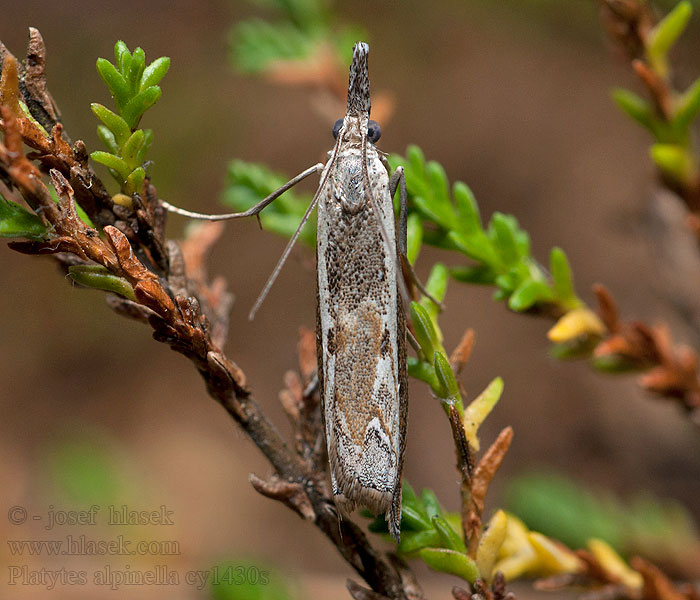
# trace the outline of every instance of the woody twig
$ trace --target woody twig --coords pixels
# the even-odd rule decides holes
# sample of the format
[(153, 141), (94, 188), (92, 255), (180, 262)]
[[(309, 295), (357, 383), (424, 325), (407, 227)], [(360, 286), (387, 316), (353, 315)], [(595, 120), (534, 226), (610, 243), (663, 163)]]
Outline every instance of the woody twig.
[(687, 92), (679, 92), (674, 86), (666, 55), (671, 46), (684, 27), (690, 15), (690, 6), (678, 5), (666, 21), (666, 27), (661, 27), (651, 4), (640, 0), (600, 0), (602, 24), (609, 37), (623, 53), (650, 99), (652, 111), (648, 111), (640, 99), (625, 91), (616, 98), (621, 108), (651, 131), (658, 142), (652, 149), (652, 157), (658, 168), (661, 182), (682, 199), (688, 211), (687, 223), (700, 240), (700, 173), (697, 154), (689, 127), (697, 112), (695, 83)]

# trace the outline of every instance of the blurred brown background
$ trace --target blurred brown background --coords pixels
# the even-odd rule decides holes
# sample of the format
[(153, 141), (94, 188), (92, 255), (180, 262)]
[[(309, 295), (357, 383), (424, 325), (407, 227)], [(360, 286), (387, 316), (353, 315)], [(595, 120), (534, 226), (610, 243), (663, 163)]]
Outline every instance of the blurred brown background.
[[(401, 152), (412, 142), (444, 165), (452, 181), (462, 179), (473, 188), (485, 218), (495, 210), (514, 213), (532, 237), (534, 252), (544, 262), (552, 245), (562, 245), (570, 258), (580, 294), (591, 302), (590, 285), (600, 280), (612, 290), (626, 316), (669, 323), (678, 339), (696, 345), (697, 333), (668, 292), (674, 268), (654, 261), (656, 239), (648, 219), (653, 180), (646, 134), (620, 114), (609, 98), (613, 85), (635, 86), (626, 64), (612, 55), (600, 31), (595, 2), (490, 2), (449, 0), (373, 3), (350, 0), (339, 6), (342, 17), (362, 24), (370, 32), (372, 89), (393, 91), (397, 100), (396, 115), (383, 130), (382, 149)], [(198, 374), (185, 359), (151, 340), (148, 328), (115, 316), (98, 292), (74, 289), (49, 259), (24, 257), (3, 248), (0, 275), (3, 309), (0, 313), (0, 444), (1, 516), (12, 505), (24, 505), (32, 516), (53, 508), (81, 509), (66, 491), (73, 461), (85, 460), (107, 486), (99, 505), (127, 503), (137, 510), (166, 506), (174, 512), (175, 526), (125, 529), (132, 539), (177, 539), (182, 550), (178, 557), (146, 556), (130, 561), (133, 569), (166, 563), (174, 570), (205, 569), (224, 559), (245, 556), (274, 563), (288, 580), (298, 579), (306, 598), (343, 597), (344, 580), (352, 574), (323, 537), (283, 507), (256, 494), (247, 482), (248, 473), (270, 474), (263, 457), (207, 395)], [(260, 161), (291, 175), (320, 160), (331, 143), (331, 122), (323, 122), (309, 106), (309, 92), (236, 75), (227, 62), (229, 29), (234, 23), (257, 13), (248, 3), (223, 1), (138, 3), (46, 2), (27, 0), (1, 6), (1, 40), (18, 56), (24, 55), (28, 25), (40, 28), (48, 49), (48, 81), (70, 136), (98, 148), (90, 101), (110, 102), (94, 67), (97, 56), (111, 57), (116, 39), (145, 48), (148, 60), (167, 54), (173, 59), (159, 104), (146, 115), (144, 125), (155, 130), (153, 180), (164, 199), (183, 207), (214, 212), (230, 158)], [(700, 438), (678, 409), (641, 393), (631, 376), (612, 377), (594, 373), (584, 362), (558, 363), (547, 356), (546, 321), (515, 315), (490, 299), (491, 291), (452, 282), (442, 323), (448, 349), (454, 347), (466, 326), (475, 328), (478, 344), (462, 378), (470, 394), (477, 394), (497, 374), (506, 380), (504, 397), (483, 428), (482, 439), (488, 443), (506, 423), (515, 426), (514, 443), (489, 498), (496, 507), (505, 481), (533, 467), (555, 468), (623, 494), (645, 489), (681, 500), (700, 519)], [(246, 315), (286, 243), (250, 222), (230, 223), (209, 264), (212, 274), (225, 274), (236, 297), (227, 352), (245, 371), (258, 400), (284, 432), (287, 424), (276, 400), (284, 372), (294, 367), (298, 327), (315, 325), (313, 260), (304, 248), (297, 249), (253, 324)], [(458, 491), (449, 426), (423, 385), (412, 382), (406, 475), (415, 487), (432, 487), (448, 508), (457, 509)], [(194, 586), (102, 588), (67, 586), (50, 591), (41, 586), (7, 586), (2, 598), (206, 598)], [(130, 562), (119, 557), (12, 557), (3, 544), (2, 564), (91, 570)], [(0, 517), (2, 539), (58, 539), (69, 533), (111, 538), (116, 531), (102, 527), (43, 532), (39, 522), (14, 525)], [(685, 86), (698, 71), (700, 21), (696, 16), (678, 51), (679, 79)], [(425, 248), (418, 265), (422, 274), (435, 259), (456, 260)], [(434, 578), (433, 597), (447, 597), (452, 579)], [(171, 235), (179, 235), (185, 220), (171, 218)]]

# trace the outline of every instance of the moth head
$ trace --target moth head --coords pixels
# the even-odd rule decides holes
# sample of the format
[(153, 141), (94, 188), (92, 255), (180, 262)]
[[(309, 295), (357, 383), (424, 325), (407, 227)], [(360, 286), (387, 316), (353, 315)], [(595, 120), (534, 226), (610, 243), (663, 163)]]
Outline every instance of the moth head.
[[(367, 125), (367, 140), (373, 144), (377, 143), (381, 136), (381, 127), (376, 121), (368, 120)], [(340, 118), (335, 123), (332, 130), (333, 138), (337, 140), (345, 122), (346, 118)], [(351, 125), (355, 124), (356, 119), (352, 119), (353, 123)], [(346, 131), (350, 130), (353, 127), (347, 127)]]

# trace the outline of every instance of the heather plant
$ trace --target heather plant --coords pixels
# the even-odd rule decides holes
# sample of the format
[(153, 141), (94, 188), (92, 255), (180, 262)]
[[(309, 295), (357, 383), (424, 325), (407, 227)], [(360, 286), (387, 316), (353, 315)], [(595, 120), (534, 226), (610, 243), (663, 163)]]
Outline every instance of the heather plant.
[[(465, 182), (451, 182), (444, 168), (413, 145), (387, 156), (391, 168), (404, 167), (409, 201), (407, 256), (411, 265), (419, 261), (423, 244), (443, 249), (445, 260), (431, 265), (424, 294), (410, 285), (409, 327), (416, 351), (408, 360), (408, 374), (420, 381), (448, 420), (454, 440), (460, 512), (447, 511), (432, 489), (416, 490), (404, 481), (400, 543), (390, 539), (383, 516), (366, 513), (352, 520), (339, 518), (327, 486), (320, 399), (314, 385), (315, 335), (304, 330), (299, 338), (299, 372), (288, 378), (280, 397), (292, 424), (293, 440), (288, 444), (262, 411), (242, 370), (223, 352), (232, 297), (207, 279), (203, 270), (185, 267), (200, 262), (219, 233), (210, 224), (190, 229), (183, 244), (165, 238), (166, 214), (148, 170), (153, 131), (139, 126), (162, 95), (160, 85), (171, 63), (166, 56), (147, 64), (144, 50), (116, 42), (113, 62), (99, 58), (96, 67), (115, 105), (92, 104), (103, 149), (88, 152), (83, 141), (69, 142), (45, 84), (43, 40), (37, 29), (30, 30), (30, 54), (42, 60), (21, 64), (7, 51), (2, 52), (0, 175), (5, 184), (0, 199), (0, 236), (14, 238), (8, 248), (28, 254), (50, 254), (79, 286), (106, 291), (109, 306), (118, 314), (140, 320), (152, 328), (154, 338), (186, 356), (203, 377), (208, 394), (221, 404), (265, 455), (274, 473), (268, 480), (250, 476), (257, 492), (281, 502), (322, 531), (365, 584), (347, 583), (354, 599), (424, 598), (410, 565), (415, 560), (465, 581), (451, 592), (455, 599), (505, 600), (510, 581), (536, 577), (541, 588), (583, 586), (604, 597), (657, 600), (698, 598), (695, 587), (675, 583), (655, 564), (674, 556), (680, 572), (700, 556), (700, 537), (686, 510), (660, 499), (606, 502), (562, 479), (519, 480), (511, 486), (509, 506), (485, 514), (486, 493), (509, 449), (515, 431), (507, 426), (489, 444), (482, 444), (479, 428), (504, 394), (504, 380), (494, 372), (485, 390), (470, 398), (459, 379), (475, 342), (469, 326), (456, 348), (445, 348), (439, 301), (445, 300), (449, 285), (487, 285), (506, 310), (549, 318), (553, 356), (563, 359), (586, 359), (595, 369), (615, 373), (639, 371), (644, 390), (674, 401), (696, 424), (700, 423), (700, 384), (695, 351), (673, 343), (666, 327), (622, 320), (610, 292), (596, 285), (597, 307), (589, 306), (576, 291), (572, 265), (562, 248), (554, 247), (543, 260), (533, 254), (530, 237), (514, 215), (497, 212), (484, 219), (475, 196)], [(669, 52), (691, 17), (692, 5), (683, 0), (659, 21), (643, 0), (602, 0), (604, 22), (648, 91), (648, 100), (622, 88), (612, 92), (615, 103), (654, 137), (649, 156), (659, 170), (662, 184), (687, 204), (689, 228), (699, 233), (700, 164), (692, 128), (700, 111), (700, 82), (680, 92), (672, 88)], [(343, 79), (352, 43), (365, 32), (341, 22), (330, 5), (312, 0), (265, 0), (262, 4), (277, 16), (240, 23), (231, 34), (231, 64), (248, 75), (276, 78), (282, 70), (293, 85), (310, 85), (343, 100)], [(222, 201), (235, 210), (245, 210), (289, 179), (265, 166), (235, 159), (230, 163)], [(289, 190), (259, 216), (264, 230), (290, 238), (310, 202), (311, 195)], [(213, 598), (257, 597), (255, 590), (212, 588)], [(310, 221), (299, 239), (313, 248), (316, 230)], [(274, 585), (276, 597), (287, 596), (283, 584)], [(377, 110), (390, 110), (380, 97)], [(377, 549), (390, 543), (389, 555)], [(104, 168), (113, 181), (101, 180)]]

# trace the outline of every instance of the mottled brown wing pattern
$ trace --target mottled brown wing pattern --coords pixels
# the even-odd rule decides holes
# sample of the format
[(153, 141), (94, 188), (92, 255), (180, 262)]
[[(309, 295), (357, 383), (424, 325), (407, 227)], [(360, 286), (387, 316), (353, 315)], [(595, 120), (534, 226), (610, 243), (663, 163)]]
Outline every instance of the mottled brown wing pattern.
[(400, 482), (406, 421), (405, 323), (397, 287), (396, 248), (386, 248), (382, 226), (389, 240), (395, 240), (395, 223), (387, 173), (374, 148), (367, 149), (367, 171), (373, 202), (369, 202), (362, 171), (362, 152), (356, 148), (345, 149), (331, 165), (326, 187), (319, 198), (317, 249), (318, 267), (319, 372), (333, 488), (339, 510), (348, 513), (357, 505), (365, 506), (377, 513), (386, 512), (393, 533), (397, 535), (401, 495)]

